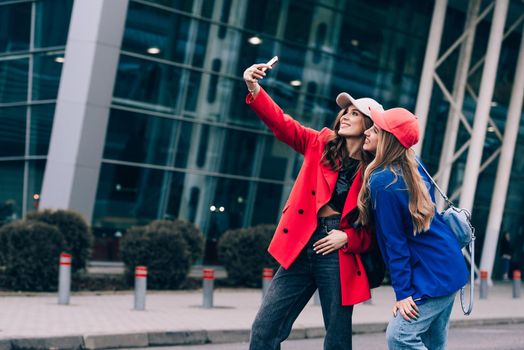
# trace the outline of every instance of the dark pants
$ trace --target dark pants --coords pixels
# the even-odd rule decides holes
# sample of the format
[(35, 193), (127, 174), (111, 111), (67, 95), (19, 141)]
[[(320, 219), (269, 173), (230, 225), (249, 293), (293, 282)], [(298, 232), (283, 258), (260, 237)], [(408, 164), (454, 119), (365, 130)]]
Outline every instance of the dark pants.
[(331, 217), (327, 218), (319, 218), (317, 230), (299, 256), (287, 270), (280, 267), (273, 279), (252, 327), (249, 350), (280, 350), (280, 345), (289, 335), (293, 324), (318, 287), (326, 333), (324, 344), (324, 350), (352, 349), (352, 326), (351, 322), (353, 306), (341, 306), (341, 293), (339, 271), (339, 260), (337, 251), (324, 256), (316, 254), (313, 250), (313, 243), (326, 236), (329, 231), (339, 226), (339, 217)]

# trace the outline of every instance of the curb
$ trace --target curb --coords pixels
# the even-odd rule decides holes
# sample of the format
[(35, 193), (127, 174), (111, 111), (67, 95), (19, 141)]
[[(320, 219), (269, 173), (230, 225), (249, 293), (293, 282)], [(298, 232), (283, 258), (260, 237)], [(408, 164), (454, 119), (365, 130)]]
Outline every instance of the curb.
[[(189, 345), (248, 342), (250, 329), (208, 330), (196, 330), (145, 332), (117, 334), (96, 334), (48, 337), (0, 339), (0, 350), (22, 350), (26, 349), (37, 350), (47, 350), (51, 349), (62, 350), (95, 350), (125, 348)], [(524, 323), (524, 317), (518, 318), (475, 319), (461, 320), (453, 320), (449, 323), (451, 328), (462, 328), (480, 326), (516, 324)], [(293, 329), (288, 339), (296, 340), (303, 339), (322, 338), (325, 334), (325, 329), (320, 326)], [(387, 326), (387, 322), (354, 324), (352, 330), (354, 334), (384, 333)]]

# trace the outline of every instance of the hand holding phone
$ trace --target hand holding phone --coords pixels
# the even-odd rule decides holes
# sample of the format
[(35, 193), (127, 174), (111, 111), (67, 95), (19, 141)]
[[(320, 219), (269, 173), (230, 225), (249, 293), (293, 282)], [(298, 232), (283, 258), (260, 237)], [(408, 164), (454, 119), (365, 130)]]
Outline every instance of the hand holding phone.
[[(270, 66), (272, 68), (275, 66), (278, 61), (278, 56), (275, 56), (267, 62), (266, 65)], [(263, 68), (263, 72), (264, 71), (268, 68)]]

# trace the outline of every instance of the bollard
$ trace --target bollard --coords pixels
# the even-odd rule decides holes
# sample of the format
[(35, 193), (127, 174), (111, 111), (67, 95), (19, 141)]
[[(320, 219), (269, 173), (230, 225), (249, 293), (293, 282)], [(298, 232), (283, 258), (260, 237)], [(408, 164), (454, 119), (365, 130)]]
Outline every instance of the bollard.
[(315, 292), (313, 297), (314, 305), (321, 305), (321, 303), (318, 288)]
[(212, 269), (203, 269), (203, 308), (212, 308), (213, 306), (213, 297), (214, 277), (214, 270)]
[(146, 293), (147, 287), (147, 266), (135, 266), (135, 282), (134, 305), (134, 310), (145, 310)]
[(519, 270), (514, 270), (513, 273), (513, 298), (520, 298), (521, 294), (521, 283), (522, 285), (521, 276), (521, 271)]
[(67, 253), (61, 253), (59, 261), (59, 275), (58, 300), (58, 304), (63, 305), (69, 305), (70, 296), (71, 278), (71, 273), (72, 255)]
[(263, 268), (262, 277), (262, 298), (264, 298), (267, 293), (267, 291), (271, 282), (273, 275), (273, 269), (271, 268)]
[(488, 297), (488, 272), (484, 270), (481, 270), (480, 273), (480, 299), (487, 299)]

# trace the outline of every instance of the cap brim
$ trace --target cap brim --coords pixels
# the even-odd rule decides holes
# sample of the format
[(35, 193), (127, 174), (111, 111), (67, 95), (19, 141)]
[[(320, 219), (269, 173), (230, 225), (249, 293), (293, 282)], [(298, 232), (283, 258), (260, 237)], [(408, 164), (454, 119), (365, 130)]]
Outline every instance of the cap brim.
[(347, 93), (346, 92), (342, 92), (337, 96), (336, 101), (337, 105), (342, 109), (348, 108), (351, 104), (352, 105), (358, 110), (366, 116), (370, 116), (369, 110), (363, 110), (362, 105), (358, 105), (360, 104), (351, 96)]
[(370, 108), (370, 118), (372, 119), (373, 123), (377, 125), (380, 129), (382, 129), (389, 132), (389, 128), (386, 122), (384, 117), (383, 112), (377, 110), (373, 108)]
[(348, 93), (342, 92), (337, 96), (336, 101), (337, 105), (342, 109), (349, 107), (349, 105), (354, 104), (354, 100), (355, 101)]

